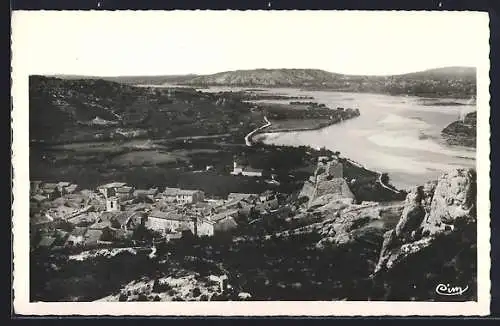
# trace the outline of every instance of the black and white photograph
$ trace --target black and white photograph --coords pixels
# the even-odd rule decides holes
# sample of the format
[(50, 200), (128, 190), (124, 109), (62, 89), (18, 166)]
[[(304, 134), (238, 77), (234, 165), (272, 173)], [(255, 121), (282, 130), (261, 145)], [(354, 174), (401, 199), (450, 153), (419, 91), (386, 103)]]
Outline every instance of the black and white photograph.
[(194, 315), (199, 303), (203, 314), (236, 313), (229, 308), (205, 308), (220, 301), (230, 302), (247, 314), (315, 314), (340, 314), (344, 308), (354, 315), (370, 314), (367, 304), (386, 314), (440, 314), (486, 314), (489, 308), (489, 70), (488, 15), (475, 12), (252, 11), (60, 12), (13, 12), (13, 46), (14, 297), (30, 311), (49, 309), (53, 314), (70, 302), (71, 312), (94, 313), (112, 303), (114, 314), (142, 314), (121, 303), (142, 302), (140, 308), (166, 315), (179, 309)]

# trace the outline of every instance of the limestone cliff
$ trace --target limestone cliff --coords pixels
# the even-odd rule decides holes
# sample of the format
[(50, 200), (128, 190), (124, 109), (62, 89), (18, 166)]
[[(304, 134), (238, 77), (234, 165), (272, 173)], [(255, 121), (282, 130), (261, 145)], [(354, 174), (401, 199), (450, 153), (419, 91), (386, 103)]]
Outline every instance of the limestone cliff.
[[(446, 264), (446, 259), (456, 260), (461, 251), (475, 248), (476, 238), (476, 174), (474, 169), (457, 169), (441, 176), (438, 180), (413, 189), (407, 196), (404, 209), (396, 227), (384, 234), (384, 239), (378, 263), (374, 272), (374, 276), (395, 270), (402, 266), (406, 269), (411, 262), (418, 262), (420, 257), (428, 257), (424, 261), (427, 267), (434, 264), (441, 265)], [(474, 265), (472, 260), (469, 265)], [(418, 269), (424, 266), (418, 266)]]

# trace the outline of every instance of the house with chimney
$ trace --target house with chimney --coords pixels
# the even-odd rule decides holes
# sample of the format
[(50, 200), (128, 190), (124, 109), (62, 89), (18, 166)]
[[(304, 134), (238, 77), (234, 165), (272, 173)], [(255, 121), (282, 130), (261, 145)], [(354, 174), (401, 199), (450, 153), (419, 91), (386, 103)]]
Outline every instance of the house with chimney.
[(240, 175), (254, 177), (261, 177), (263, 174), (263, 170), (259, 169), (252, 168), (251, 166), (247, 165), (241, 164), (235, 160), (233, 162), (233, 171), (231, 171), (232, 176), (233, 175)]
[(173, 202), (181, 204), (191, 204), (203, 201), (204, 199), (204, 192), (200, 190), (189, 190), (177, 188), (166, 187), (162, 194), (165, 199), (170, 202)]

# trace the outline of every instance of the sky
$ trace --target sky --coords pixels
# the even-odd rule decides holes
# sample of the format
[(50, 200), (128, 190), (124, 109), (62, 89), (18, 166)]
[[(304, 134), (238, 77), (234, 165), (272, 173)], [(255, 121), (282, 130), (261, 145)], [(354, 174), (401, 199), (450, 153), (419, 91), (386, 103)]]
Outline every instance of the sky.
[(336, 11), (153, 11), (78, 12), (74, 11), (32, 11), (28, 12), (14, 12), (12, 20), (13, 62), (19, 64), (30, 74), (65, 74), (98, 76), (203, 74), (242, 69), (269, 68), (310, 68), (345, 74), (382, 75), (404, 73), (445, 66), (477, 66), (488, 54), (488, 13), (460, 12), (400, 12)]

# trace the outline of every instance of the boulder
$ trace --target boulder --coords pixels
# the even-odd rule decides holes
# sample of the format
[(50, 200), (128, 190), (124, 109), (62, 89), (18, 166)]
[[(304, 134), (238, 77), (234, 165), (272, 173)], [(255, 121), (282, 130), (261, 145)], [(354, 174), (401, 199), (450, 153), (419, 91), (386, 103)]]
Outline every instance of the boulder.
[(241, 292), (238, 294), (238, 298), (241, 300), (247, 300), (251, 298), (252, 297), (250, 293), (245, 292)]

